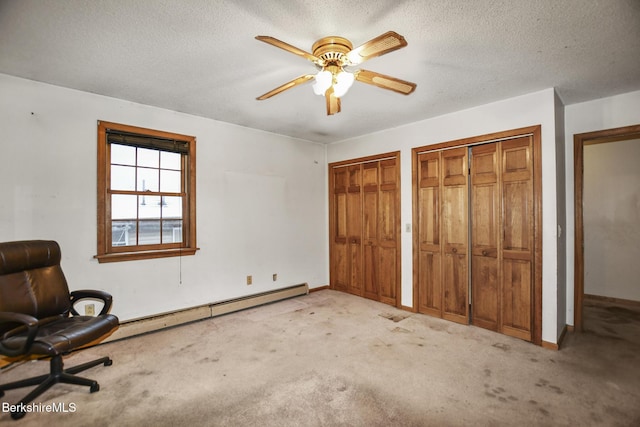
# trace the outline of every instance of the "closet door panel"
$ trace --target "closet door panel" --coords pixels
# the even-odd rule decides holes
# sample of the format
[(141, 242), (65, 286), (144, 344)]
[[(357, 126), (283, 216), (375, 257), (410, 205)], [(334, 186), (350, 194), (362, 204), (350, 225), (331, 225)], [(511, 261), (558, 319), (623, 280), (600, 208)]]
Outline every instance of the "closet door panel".
[(418, 286), (419, 286), (419, 301), (418, 312), (428, 314), (435, 316), (442, 317), (442, 303), (443, 299), (442, 290), (441, 261), (441, 257), (440, 252), (420, 251), (419, 266), (420, 270)]
[(399, 209), (398, 186), (398, 159), (381, 160), (379, 165), (380, 175), (378, 227), (379, 234), (378, 247), (379, 283), (380, 301), (393, 305), (397, 303), (398, 268), (400, 261), (398, 249), (400, 244), (399, 240), (399, 220), (398, 215)]
[(419, 312), (441, 317), (443, 296), (442, 291), (440, 232), (439, 196), (440, 192), (439, 186), (422, 188), (418, 191), (421, 208), (419, 210), (419, 257), (418, 276)]
[(335, 245), (333, 264), (334, 266), (334, 285), (335, 289), (339, 290), (346, 291), (349, 280), (348, 276), (349, 274), (348, 264), (347, 245)]
[(444, 297), (443, 318), (457, 322), (467, 324), (468, 322), (468, 307), (467, 305), (468, 283), (467, 262), (466, 255), (461, 255), (445, 253), (443, 263), (443, 277)]
[(532, 142), (530, 136), (502, 142), (502, 178), (503, 182), (502, 195), (503, 214), (502, 253), (503, 261), (502, 306), (502, 329), (503, 333), (531, 341), (532, 322), (533, 280), (533, 185)]
[(379, 291), (378, 287), (379, 279), (379, 270), (377, 261), (378, 257), (378, 248), (370, 244), (365, 244), (363, 248), (364, 255), (364, 297), (372, 299), (379, 300)]
[(365, 189), (363, 200), (363, 226), (364, 240), (365, 242), (376, 243), (378, 242), (378, 194), (377, 190), (371, 191), (369, 186), (369, 189)]
[(503, 307), (502, 311), (503, 323), (503, 333), (526, 340), (531, 340), (531, 308), (532, 278), (531, 263), (527, 261), (505, 259), (503, 263), (503, 275), (504, 279), (503, 288)]
[(452, 149), (442, 152), (443, 176), (443, 186), (450, 186), (459, 185), (467, 187), (467, 170), (468, 169), (467, 154), (468, 149), (465, 147)]
[(364, 296), (371, 299), (378, 300), (379, 298), (379, 292), (378, 285), (379, 281), (378, 251), (378, 246), (370, 242), (366, 242), (363, 247), (364, 267)]
[(468, 197), (466, 185), (454, 186), (445, 187), (443, 191), (442, 216), (443, 228), (443, 238), (445, 246), (445, 250), (450, 252), (453, 247), (457, 247), (458, 250), (465, 250), (467, 246), (468, 227), (467, 208)]
[(532, 247), (532, 237), (529, 232), (531, 227), (531, 198), (529, 189), (530, 183), (525, 181), (523, 182), (505, 182), (503, 188), (504, 212), (504, 247), (505, 251), (523, 252), (529, 255)]
[(497, 182), (489, 184), (476, 184), (472, 182), (472, 246), (474, 254), (497, 257), (499, 225), (499, 204), (500, 198), (498, 190)]
[(347, 291), (357, 295), (362, 295), (362, 253), (360, 243), (355, 241), (349, 245), (348, 262), (350, 267), (349, 272), (349, 279)]
[(447, 150), (442, 153), (443, 175), (441, 216), (442, 220), (443, 285), (444, 290), (443, 317), (460, 323), (468, 323), (468, 213), (468, 191), (467, 176), (468, 170), (467, 147), (457, 149)]
[(532, 143), (530, 135), (502, 142), (502, 176), (504, 181), (530, 181), (532, 177), (533, 164), (532, 159)]
[(443, 300), (441, 243), (440, 214), (441, 206), (440, 201), (441, 187), (441, 153), (437, 152), (419, 154), (418, 160), (418, 236), (418, 246), (419, 250), (418, 261), (418, 312), (442, 317)]
[(440, 204), (439, 199), (440, 192), (439, 187), (428, 187), (419, 189), (419, 198), (421, 205), (419, 212), (419, 229), (420, 245), (422, 250), (428, 250), (432, 252), (439, 251), (440, 246), (439, 211)]
[(374, 162), (363, 165), (363, 185), (364, 189), (363, 200), (363, 229), (364, 237), (363, 241), (364, 261), (364, 296), (371, 299), (379, 300), (379, 289), (378, 285), (379, 279), (379, 266), (377, 261), (378, 257), (378, 221), (379, 199), (378, 193), (379, 187), (378, 183), (379, 177), (378, 162)]
[(498, 143), (493, 143), (472, 148), (471, 173), (471, 194), (472, 206), (471, 210), (472, 250), (472, 266), (471, 285), (472, 303), (471, 316), (472, 324), (495, 331), (499, 330), (500, 318), (500, 289), (498, 247), (499, 224), (500, 225), (498, 166)]
[(439, 196), (440, 190), (438, 186), (423, 188), (419, 190), (419, 235), (418, 295), (419, 301), (418, 311), (436, 316), (442, 317), (442, 279), (440, 237), (440, 207)]
[(398, 230), (399, 222), (397, 217), (398, 207), (398, 196), (397, 168), (396, 159), (393, 159), (380, 162), (380, 167), (382, 178), (379, 189), (380, 196), (379, 215), (380, 222), (379, 223), (380, 241), (385, 242), (389, 246), (396, 246), (398, 242)]
[(398, 266), (397, 259), (397, 250), (392, 247), (384, 247), (380, 246), (378, 250), (379, 256), (379, 275), (378, 280), (380, 291), (380, 301), (392, 305), (396, 305), (397, 299), (396, 291), (397, 271)]
[(477, 326), (496, 331), (498, 331), (500, 322), (499, 315), (501, 293), (500, 292), (497, 266), (497, 262), (495, 258), (479, 256), (474, 256), (472, 263), (472, 323)]
[(346, 168), (337, 168), (332, 170), (333, 185), (332, 194), (334, 206), (333, 225), (331, 270), (333, 281), (333, 285), (335, 289), (346, 291), (349, 281), (348, 256), (347, 212), (347, 202), (348, 172)]
[(363, 285), (362, 266), (363, 262), (362, 253), (362, 183), (362, 165), (348, 166), (349, 176), (347, 195), (347, 223), (348, 245), (349, 278), (347, 291), (361, 296), (363, 292)]

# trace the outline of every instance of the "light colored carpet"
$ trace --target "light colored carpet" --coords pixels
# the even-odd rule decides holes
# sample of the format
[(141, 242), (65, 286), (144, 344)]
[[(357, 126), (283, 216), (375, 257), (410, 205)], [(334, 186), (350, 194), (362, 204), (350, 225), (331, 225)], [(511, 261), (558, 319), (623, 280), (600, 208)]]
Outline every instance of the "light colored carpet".
[[(336, 426), (590, 426), (640, 426), (640, 308), (585, 307), (586, 334), (569, 334), (562, 349), (558, 352), (485, 330), (399, 310), (389, 306), (335, 291), (323, 290), (309, 295), (83, 350), (66, 357), (65, 366), (72, 366), (107, 354), (115, 361), (111, 367), (96, 366), (82, 374), (99, 382), (102, 390), (91, 395), (86, 387), (58, 384), (38, 399), (37, 403), (75, 404), (75, 413), (31, 413), (14, 422), (7, 413), (0, 414), (2, 424), (20, 426)], [(0, 382), (8, 382), (48, 371), (48, 362), (29, 362), (3, 370)], [(9, 390), (1, 402), (16, 402), (29, 390)]]

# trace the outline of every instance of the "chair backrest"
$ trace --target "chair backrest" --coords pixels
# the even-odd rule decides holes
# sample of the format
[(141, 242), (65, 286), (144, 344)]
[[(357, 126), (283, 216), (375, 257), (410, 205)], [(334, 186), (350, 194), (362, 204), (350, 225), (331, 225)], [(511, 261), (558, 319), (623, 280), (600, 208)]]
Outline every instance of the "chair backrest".
[[(23, 313), (41, 319), (54, 316), (68, 316), (70, 309), (70, 300), (68, 286), (60, 265), (61, 253), (59, 245), (54, 241), (33, 240), (35, 241), (21, 241), (0, 243), (0, 311)], [(0, 326), (0, 333), (6, 332)]]

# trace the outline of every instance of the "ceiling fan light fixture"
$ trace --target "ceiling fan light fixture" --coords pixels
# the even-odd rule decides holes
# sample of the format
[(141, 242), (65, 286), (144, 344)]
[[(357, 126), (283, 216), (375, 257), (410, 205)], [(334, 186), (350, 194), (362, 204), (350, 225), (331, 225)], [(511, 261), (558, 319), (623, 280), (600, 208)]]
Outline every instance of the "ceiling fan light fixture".
[(322, 70), (315, 75), (315, 83), (313, 86), (313, 90), (316, 95), (324, 96), (327, 89), (331, 87), (333, 79), (333, 76), (331, 72), (326, 70)]
[(351, 72), (342, 71), (336, 75), (334, 86), (333, 84), (334, 92), (334, 96), (339, 98), (345, 95), (346, 93), (352, 85), (355, 79), (355, 77)]

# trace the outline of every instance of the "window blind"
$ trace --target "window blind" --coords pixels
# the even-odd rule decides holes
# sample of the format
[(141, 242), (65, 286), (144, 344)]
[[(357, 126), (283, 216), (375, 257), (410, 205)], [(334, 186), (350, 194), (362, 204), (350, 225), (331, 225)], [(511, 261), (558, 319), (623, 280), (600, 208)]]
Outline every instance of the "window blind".
[(139, 147), (163, 151), (173, 152), (183, 154), (188, 154), (188, 142), (179, 140), (158, 138), (149, 136), (107, 129), (106, 134), (107, 142), (110, 143)]

